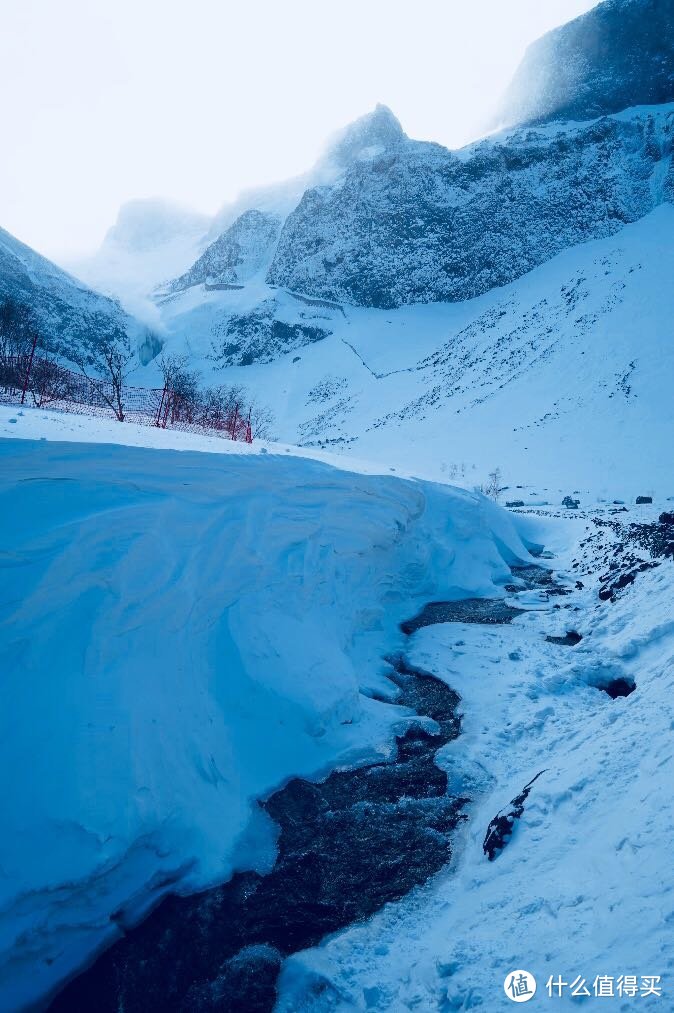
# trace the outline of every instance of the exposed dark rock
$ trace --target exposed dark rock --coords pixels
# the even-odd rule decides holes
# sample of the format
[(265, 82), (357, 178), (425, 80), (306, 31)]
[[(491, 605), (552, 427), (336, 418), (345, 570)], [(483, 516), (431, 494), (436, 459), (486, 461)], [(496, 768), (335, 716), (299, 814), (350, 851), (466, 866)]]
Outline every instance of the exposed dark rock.
[(183, 1008), (191, 1013), (206, 1013), (212, 1011), (235, 1011), (243, 1009), (242, 1000), (245, 996), (245, 1013), (269, 1013), (276, 1001), (276, 982), (282, 962), (282, 955), (272, 947), (264, 945), (243, 947), (235, 956), (224, 961), (219, 975), (206, 983), (196, 983), (187, 991)]
[(593, 517), (592, 522), (597, 530), (580, 544), (584, 545), (592, 541), (603, 543), (603, 561), (607, 569), (599, 577), (600, 586), (599, 600), (615, 602), (620, 592), (635, 582), (638, 575), (661, 565), (662, 560), (674, 558), (674, 533), (670, 524), (661, 521), (646, 523), (623, 523), (616, 516), (610, 519)]
[(653, 501), (651, 496), (641, 495), (636, 497), (636, 504), (639, 505), (652, 504)]
[(525, 506), (524, 501), (520, 500), (516, 500), (512, 501), (506, 501), (506, 508), (516, 508)]
[(248, 365), (254, 362), (268, 362), (282, 354), (322, 340), (330, 334), (329, 330), (312, 324), (295, 322), (289, 323), (277, 318), (278, 306), (273, 298), (260, 303), (251, 311), (245, 314), (236, 314), (225, 318), (221, 325), (216, 326), (213, 357), (219, 366)]
[(513, 832), (515, 821), (521, 818), (524, 811), (526, 801), (535, 782), (545, 771), (541, 770), (510, 803), (507, 807), (499, 812), (489, 823), (483, 844), (483, 851), (491, 862), (495, 859), (508, 842)]
[(562, 501), (562, 505), (569, 509), (576, 509), (580, 506), (580, 501), (571, 497), (572, 496), (566, 495)]
[(546, 641), (552, 643), (563, 646), (576, 646), (583, 639), (581, 635), (575, 631), (572, 630), (567, 632), (564, 636), (554, 636), (550, 635), (545, 637)]
[(663, 512), (659, 517), (659, 523), (668, 526), (674, 526), (674, 513), (670, 512)]
[(571, 589), (558, 582), (552, 570), (535, 564), (516, 564), (511, 567), (512, 574), (520, 580), (526, 588), (543, 590), (550, 595), (565, 595), (571, 593)]
[(616, 578), (611, 580), (609, 579), (599, 592), (599, 598), (604, 601), (615, 602), (617, 593), (634, 582), (638, 574), (651, 569), (659, 565), (658, 561), (644, 561), (631, 569), (623, 572)]

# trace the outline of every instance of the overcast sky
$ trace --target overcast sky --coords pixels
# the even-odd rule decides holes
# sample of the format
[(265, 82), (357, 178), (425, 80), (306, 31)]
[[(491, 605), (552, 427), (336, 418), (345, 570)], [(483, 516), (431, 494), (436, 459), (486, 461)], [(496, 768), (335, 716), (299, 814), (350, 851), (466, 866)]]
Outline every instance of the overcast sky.
[(327, 3), (316, 0), (19, 0), (1, 0), (0, 11), (0, 225), (47, 255), (61, 260), (96, 248), (122, 202), (133, 197), (161, 196), (212, 212), (243, 187), (285, 178), (309, 168), (331, 132), (382, 102), (391, 106), (409, 135), (457, 147), (478, 135), (530, 40), (595, 5), (596, 0), (349, 0)]

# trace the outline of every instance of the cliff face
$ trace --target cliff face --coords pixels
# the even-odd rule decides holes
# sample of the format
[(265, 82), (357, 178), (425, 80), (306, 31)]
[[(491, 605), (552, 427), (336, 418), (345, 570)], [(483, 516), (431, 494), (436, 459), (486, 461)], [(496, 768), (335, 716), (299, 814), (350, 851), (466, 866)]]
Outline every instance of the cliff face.
[(670, 162), (674, 129), (674, 112), (664, 109), (652, 115), (639, 114), (578, 126), (519, 130), (504, 138), (484, 141), (456, 155), (437, 145), (408, 141), (369, 160), (354, 163), (336, 185), (310, 189), (286, 221), (267, 280), (272, 284), (310, 295), (371, 307), (390, 308), (406, 303), (465, 300), (512, 281), (567, 247), (611, 234), (628, 222), (635, 221), (674, 194), (674, 177)]
[(238, 285), (248, 280), (268, 263), (271, 248), (278, 237), (281, 221), (278, 217), (254, 209), (245, 212), (216, 240), (208, 247), (187, 272), (171, 283), (170, 291), (177, 292), (202, 283), (224, 285)]
[(650, 105), (674, 101), (674, 0), (606, 0), (586, 14), (546, 35), (531, 46), (507, 93), (500, 112), (500, 122), (508, 124), (555, 119), (589, 119), (638, 105)]

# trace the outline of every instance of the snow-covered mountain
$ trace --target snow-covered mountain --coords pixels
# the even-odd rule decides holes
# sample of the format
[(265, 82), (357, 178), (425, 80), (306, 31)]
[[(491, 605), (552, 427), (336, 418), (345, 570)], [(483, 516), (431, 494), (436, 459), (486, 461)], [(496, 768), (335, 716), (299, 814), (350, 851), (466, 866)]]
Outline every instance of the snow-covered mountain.
[[(222, 380), (243, 383), (275, 411), (277, 432), (281, 439), (389, 462), (400, 469), (413, 461), (417, 474), (443, 479), (463, 475), (477, 483), (499, 465), (508, 484), (528, 484), (539, 499), (561, 500), (567, 481), (594, 494), (619, 495), (625, 482), (635, 494), (644, 489), (670, 489), (671, 441), (674, 419), (669, 380), (674, 373), (673, 340), (674, 206), (666, 204), (608, 237), (569, 248), (514, 282), (466, 302), (402, 307), (387, 311), (312, 301), (280, 290), (191, 291), (181, 296), (167, 347), (189, 348), (195, 365)], [(209, 331), (217, 319), (227, 321), (228, 334), (216, 340)]]
[(211, 223), (210, 218), (177, 204), (157, 199), (142, 199), (129, 202), (120, 209), (116, 223), (109, 230), (100, 248), (93, 256), (79, 259), (68, 266), (88, 284), (101, 291), (121, 299), (134, 310), (153, 289), (186, 270), (200, 254), (207, 244), (207, 235)]
[[(554, 469), (545, 467), (544, 441), (553, 440), (593, 488), (604, 487), (619, 456), (629, 456), (637, 482), (654, 483), (664, 429), (653, 421), (672, 417), (660, 361), (670, 362), (671, 342), (661, 340), (670, 318), (671, 209), (674, 198), (674, 103), (652, 101), (671, 97), (664, 83), (674, 71), (670, 48), (671, 1), (609, 0), (546, 38), (529, 52), (510, 92), (511, 119), (516, 119), (512, 97), (534, 62), (550, 76), (582, 64), (585, 72), (553, 87), (541, 69), (530, 97), (565, 92), (559, 115), (572, 112), (581, 120), (556, 118), (554, 102), (538, 115), (546, 122), (509, 128), (457, 152), (408, 138), (392, 112), (382, 105), (335, 135), (313, 169), (286, 184), (248, 191), (208, 223), (188, 217), (171, 226), (171, 209), (156, 207), (153, 227), (128, 224), (118, 239), (150, 263), (159, 256), (167, 235), (201, 232), (198, 255), (155, 293), (153, 303), (168, 350), (186, 353), (206, 377), (244, 383), (275, 411), (280, 438), (330, 446), (349, 452), (389, 455), (398, 465), (411, 453), (424, 469), (473, 467), (480, 476), (497, 464), (537, 484), (554, 480)], [(580, 452), (588, 424), (597, 431), (592, 457)], [(644, 448), (623, 433), (652, 433)], [(648, 286), (647, 328), (639, 293)], [(600, 447), (611, 467), (596, 466)], [(562, 61), (554, 53), (580, 53)]]
[[(566, 87), (578, 98), (577, 120), (554, 118), (550, 107), (543, 123), (509, 128), (457, 152), (408, 138), (393, 113), (382, 105), (334, 138), (320, 163), (305, 177), (306, 188), (292, 211), (275, 213), (284, 220), (278, 239), (255, 244), (255, 268), (236, 290), (215, 290), (208, 273), (217, 274), (217, 250), (224, 248), (222, 284), (232, 284), (233, 238), (226, 232), (212, 247), (213, 267), (203, 258), (159, 300), (168, 348), (186, 351), (203, 372), (254, 387), (275, 412), (281, 438), (391, 458), (398, 466), (411, 454), (423, 469), (473, 467), (481, 477), (496, 464), (537, 485), (555, 481), (556, 470), (544, 447), (554, 444), (570, 472), (594, 489), (606, 487), (620, 460), (629, 460), (636, 484), (657, 482), (672, 415), (662, 365), (671, 368), (671, 305), (674, 103), (652, 101), (670, 95), (661, 83), (674, 71), (669, 49), (669, 2), (651, 8), (636, 0), (609, 1), (541, 42), (541, 52), (553, 45), (585, 46), (587, 75)], [(602, 51), (590, 69), (591, 40), (606, 20)], [(626, 89), (605, 100), (602, 88), (621, 79)], [(590, 90), (599, 97), (597, 108), (581, 105)], [(591, 449), (583, 439), (589, 425), (596, 433)], [(521, 79), (538, 48), (534, 46), (516, 80)], [(653, 18), (663, 19), (658, 45)]]
[[(649, 109), (637, 109), (586, 124), (558, 124), (532, 129), (518, 129), (453, 153), (437, 145), (408, 140), (388, 110), (379, 109), (346, 132), (330, 161), (333, 182), (308, 188), (296, 209), (287, 217), (279, 238), (266, 246), (267, 265), (258, 255), (264, 243), (255, 240), (255, 273), (241, 296), (218, 299), (203, 287), (181, 299), (162, 300), (161, 313), (169, 335), (189, 332), (191, 348), (228, 345), (232, 330), (243, 361), (271, 358), (284, 349), (283, 343), (260, 344), (259, 314), (267, 315), (273, 298), (281, 326), (324, 317), (328, 302), (388, 310), (405, 304), (465, 301), (513, 281), (567, 248), (616, 233), (626, 224), (640, 219), (674, 195), (674, 171), (671, 160), (674, 132), (674, 105)], [(226, 232), (192, 268), (170, 286), (174, 293), (216, 272), (221, 248), (228, 266), (235, 237)], [(283, 289), (305, 301), (288, 316), (281, 307)], [(249, 219), (250, 212), (233, 227), (236, 233)], [(298, 348), (294, 340), (285, 346), (288, 351)]]
[(674, 170), (670, 169), (674, 122), (672, 108), (650, 114), (610, 118), (590, 125), (519, 131), (482, 142), (456, 154), (434, 144), (413, 142), (397, 135), (389, 147), (373, 146), (373, 157), (353, 162), (335, 186), (309, 189), (285, 225), (267, 277), (270, 283), (309, 295), (387, 310), (405, 303), (463, 301), (510, 282), (567, 247), (617, 231), (624, 224), (644, 216), (659, 203), (674, 197)]
[(122, 309), (118, 302), (96, 292), (0, 228), (0, 301), (11, 299), (29, 309), (39, 328), (44, 346), (72, 361), (84, 345), (93, 344), (100, 340), (112, 340), (124, 343), (128, 338), (139, 350), (142, 358), (146, 360), (156, 353), (159, 347), (146, 328)]
[(178, 292), (198, 284), (228, 286), (237, 286), (249, 280), (267, 266), (271, 247), (278, 238), (281, 222), (279, 217), (254, 209), (245, 212), (237, 218), (233, 224), (208, 247), (187, 272), (171, 282), (167, 289), (172, 292)]
[[(125, 209), (99, 257), (100, 287), (152, 307), (168, 352), (185, 353), (207, 380), (244, 386), (273, 411), (279, 442), (231, 440), (34, 408), (0, 407), (0, 792), (6, 829), (0, 837), (0, 1010), (27, 1012), (53, 1002), (54, 1013), (204, 1013), (215, 1010), (303, 1013), (498, 1011), (512, 1008), (507, 980), (522, 967), (538, 978), (538, 1002), (559, 974), (559, 1009), (573, 1009), (604, 980), (606, 1009), (649, 1009), (648, 981), (654, 1008), (673, 1008), (671, 863), (674, 700), (674, 162), (670, 0), (608, 0), (532, 49), (509, 97), (511, 127), (457, 152), (411, 138), (383, 105), (336, 135), (315, 167), (289, 183), (248, 191), (211, 220), (153, 202)], [(79, 343), (139, 326), (118, 307), (0, 232), (0, 290), (28, 302), (67, 352)], [(138, 382), (160, 382), (154, 358)], [(522, 81), (538, 80), (521, 108)], [(589, 989), (570, 995), (576, 975)]]
[(674, 0), (604, 0), (589, 12), (549, 33), (530, 47), (502, 103), (498, 120), (507, 123), (556, 119), (591, 119), (633, 106), (674, 102)]

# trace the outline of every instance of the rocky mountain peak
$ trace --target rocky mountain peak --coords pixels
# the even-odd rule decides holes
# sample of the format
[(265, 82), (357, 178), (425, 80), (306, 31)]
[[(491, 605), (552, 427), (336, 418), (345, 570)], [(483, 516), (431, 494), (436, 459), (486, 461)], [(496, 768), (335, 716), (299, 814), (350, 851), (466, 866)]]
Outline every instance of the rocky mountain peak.
[(359, 118), (332, 137), (322, 161), (326, 163), (340, 168), (344, 168), (356, 161), (366, 160), (397, 146), (407, 138), (399, 121), (388, 107), (378, 103), (374, 110)]

